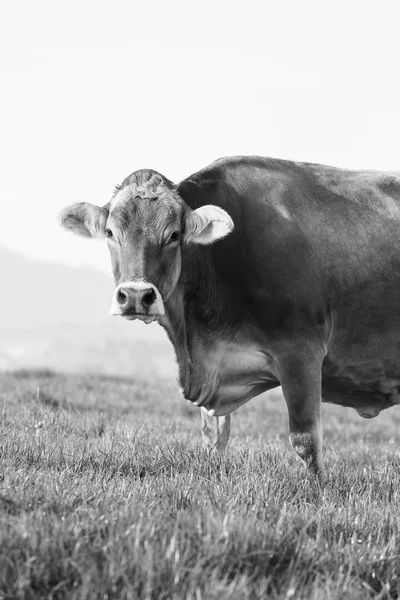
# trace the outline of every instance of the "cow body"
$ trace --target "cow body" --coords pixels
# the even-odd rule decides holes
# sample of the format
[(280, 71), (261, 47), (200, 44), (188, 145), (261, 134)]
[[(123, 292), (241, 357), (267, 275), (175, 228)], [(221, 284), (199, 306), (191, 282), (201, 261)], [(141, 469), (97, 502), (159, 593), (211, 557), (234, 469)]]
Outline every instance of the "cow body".
[[(202, 408), (203, 436), (215, 447), (224, 449), (229, 435), (229, 414), (254, 396), (281, 384), (288, 408), (290, 436), (294, 448), (313, 471), (323, 476), (322, 453), (321, 400), (355, 408), (364, 417), (376, 416), (382, 410), (400, 402), (400, 176), (386, 173), (343, 170), (324, 166), (253, 157), (234, 157), (220, 160), (184, 180), (173, 190), (174, 202), (182, 202), (182, 233), (194, 239), (201, 228), (202, 241), (186, 245), (173, 261), (176, 267), (174, 271), (143, 277), (146, 270), (142, 265), (139, 279), (132, 269), (121, 276), (121, 267), (127, 259), (128, 233), (120, 244), (119, 259), (113, 262), (116, 282), (128, 289), (131, 281), (136, 295), (145, 287), (148, 303), (155, 302), (156, 310), (145, 308), (149, 320), (156, 318), (166, 330), (174, 346), (179, 367), (179, 378), (184, 397)], [(146, 206), (135, 197), (143, 172), (137, 172), (122, 185), (125, 220), (137, 213), (137, 205)], [(212, 209), (214, 227), (229, 214), (235, 228), (221, 234), (225, 239), (212, 245), (204, 238), (211, 225), (206, 226), (205, 214)], [(116, 210), (112, 200), (111, 207), (100, 209), (110, 221)], [(146, 256), (156, 263), (155, 242)], [(202, 224), (193, 225), (193, 214), (204, 217)], [(149, 217), (140, 216), (142, 235)], [(129, 213), (127, 201), (136, 203)]]
[[(187, 340), (188, 351), (181, 364), (181, 348), (176, 351), (183, 376), (181, 383), (187, 398), (205, 407), (214, 415), (227, 414), (254, 396), (280, 384), (279, 361), (288, 355), (306, 356), (311, 347), (322, 355), (322, 400), (353, 407), (364, 416), (372, 416), (400, 401), (400, 176), (370, 172), (353, 172), (321, 166), (258, 158), (234, 158), (220, 161), (183, 181), (178, 187), (178, 193), (192, 209), (210, 202), (226, 210), (235, 222), (235, 231), (222, 242), (199, 251), (207, 254), (202, 272), (197, 246), (186, 255), (182, 271), (185, 290), (194, 279), (194, 290), (185, 303), (185, 320), (190, 333)], [(191, 370), (184, 368), (190, 356)]]

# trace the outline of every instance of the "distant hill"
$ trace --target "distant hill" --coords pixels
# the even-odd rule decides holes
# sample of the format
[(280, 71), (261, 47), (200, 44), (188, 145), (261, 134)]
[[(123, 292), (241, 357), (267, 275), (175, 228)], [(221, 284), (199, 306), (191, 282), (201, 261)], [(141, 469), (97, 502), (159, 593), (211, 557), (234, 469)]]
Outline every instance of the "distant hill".
[(34, 260), (0, 247), (0, 272), (2, 280), (2, 288), (0, 318), (0, 327), (56, 323), (63, 321), (78, 323), (92, 323), (105, 320), (108, 314), (113, 288), (112, 278), (94, 269), (82, 267), (72, 267), (55, 263)]
[(0, 369), (9, 369), (25, 367), (50, 367), (54, 369), (72, 371), (93, 371), (114, 374), (150, 376), (154, 373), (166, 377), (174, 377), (176, 371), (173, 350), (162, 328), (156, 324), (148, 325), (135, 321), (130, 323), (108, 315), (114, 285), (111, 278), (92, 268), (72, 267), (55, 263), (33, 260), (0, 247), (0, 274), (3, 282), (0, 303)]

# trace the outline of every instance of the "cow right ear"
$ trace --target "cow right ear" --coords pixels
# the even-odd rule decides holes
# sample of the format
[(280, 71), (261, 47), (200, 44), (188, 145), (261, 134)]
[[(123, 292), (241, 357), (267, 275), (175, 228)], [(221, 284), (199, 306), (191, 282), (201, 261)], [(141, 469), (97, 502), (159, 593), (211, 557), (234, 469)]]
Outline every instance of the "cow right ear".
[(104, 231), (108, 215), (108, 206), (101, 207), (88, 203), (78, 203), (66, 207), (60, 214), (60, 223), (64, 228), (73, 232), (78, 235), (86, 237), (105, 237)]

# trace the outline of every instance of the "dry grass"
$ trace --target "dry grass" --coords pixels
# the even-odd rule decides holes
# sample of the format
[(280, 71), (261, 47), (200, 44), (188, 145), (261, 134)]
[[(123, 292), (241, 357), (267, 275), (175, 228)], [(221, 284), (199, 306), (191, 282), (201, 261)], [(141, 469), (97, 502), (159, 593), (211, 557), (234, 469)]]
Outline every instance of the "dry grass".
[(392, 409), (373, 421), (363, 421), (352, 410), (324, 406), (326, 460), (330, 478), (323, 492), (308, 480), (287, 442), (285, 405), (278, 393), (256, 399), (234, 414), (230, 452), (226, 458), (208, 456), (200, 449), (199, 412), (179, 398), (173, 384), (162, 382), (138, 382), (118, 379), (22, 372), (2, 377), (0, 396), (0, 598), (205, 599), (336, 599), (398, 598), (400, 594), (400, 490), (399, 411)]

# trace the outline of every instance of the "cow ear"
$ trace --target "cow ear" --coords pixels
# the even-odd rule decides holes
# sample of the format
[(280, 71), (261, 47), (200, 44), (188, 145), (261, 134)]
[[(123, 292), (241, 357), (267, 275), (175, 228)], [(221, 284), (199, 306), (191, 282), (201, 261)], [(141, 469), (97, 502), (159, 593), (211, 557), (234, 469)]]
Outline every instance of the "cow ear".
[(108, 206), (101, 207), (88, 203), (78, 203), (67, 207), (60, 213), (60, 224), (66, 229), (74, 232), (75, 234), (87, 237), (104, 237), (104, 232), (108, 214)]
[(207, 205), (191, 211), (186, 215), (184, 239), (185, 243), (192, 243), (205, 245), (210, 244), (228, 235), (233, 230), (234, 225), (232, 220), (228, 213), (219, 207), (212, 205)]

